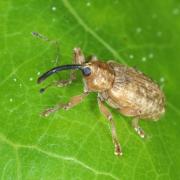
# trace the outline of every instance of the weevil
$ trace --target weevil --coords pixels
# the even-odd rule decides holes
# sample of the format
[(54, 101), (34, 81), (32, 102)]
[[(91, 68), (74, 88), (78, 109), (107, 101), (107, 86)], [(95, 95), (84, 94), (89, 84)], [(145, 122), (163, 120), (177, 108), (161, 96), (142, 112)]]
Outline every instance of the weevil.
[[(157, 84), (147, 76), (134, 68), (112, 61), (104, 62), (99, 60), (94, 56), (87, 62), (85, 61), (85, 57), (80, 48), (75, 48), (74, 53), (73, 64), (59, 66), (51, 69), (40, 76), (37, 81), (39, 83), (43, 82), (45, 79), (53, 74), (63, 70), (71, 70), (70, 78), (67, 80), (62, 80), (54, 83), (61, 86), (65, 86), (69, 84), (76, 79), (76, 70), (80, 70), (82, 73), (84, 85), (84, 91), (82, 94), (72, 97), (69, 102), (63, 104), (59, 104), (52, 108), (45, 110), (42, 114), (46, 116), (60, 109), (68, 110), (78, 104), (91, 92), (97, 92), (97, 100), (99, 108), (101, 112), (106, 118), (109, 122), (111, 126), (111, 130), (112, 138), (114, 146), (114, 151), (115, 155), (122, 155), (121, 146), (119, 142), (114, 121), (111, 113), (108, 109), (105, 103), (114, 108), (123, 115), (132, 117), (132, 126), (139, 136), (143, 138), (145, 134), (143, 130), (139, 125), (139, 120), (145, 119), (150, 120), (157, 121), (160, 117), (165, 111), (165, 98), (164, 94)], [(45, 88), (40, 90), (42, 92), (47, 88)]]

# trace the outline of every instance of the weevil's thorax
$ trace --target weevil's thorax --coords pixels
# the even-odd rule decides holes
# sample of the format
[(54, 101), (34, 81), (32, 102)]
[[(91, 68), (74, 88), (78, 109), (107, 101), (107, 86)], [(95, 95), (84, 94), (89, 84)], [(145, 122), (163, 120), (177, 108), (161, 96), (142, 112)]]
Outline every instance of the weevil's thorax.
[(84, 64), (85, 68), (86, 66), (90, 68), (91, 72), (91, 74), (87, 76), (84, 76), (85, 89), (88, 91), (101, 92), (102, 92), (111, 88), (113, 84), (114, 78), (114, 72), (112, 68), (106, 63), (98, 61), (90, 61), (92, 62), (90, 62)]

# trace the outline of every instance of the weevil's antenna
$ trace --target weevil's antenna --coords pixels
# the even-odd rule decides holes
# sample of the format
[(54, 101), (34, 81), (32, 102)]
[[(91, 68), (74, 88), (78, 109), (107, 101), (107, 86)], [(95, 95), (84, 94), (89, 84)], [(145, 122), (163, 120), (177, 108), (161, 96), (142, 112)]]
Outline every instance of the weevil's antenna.
[(40, 93), (44, 93), (47, 88), (49, 88), (49, 87), (54, 85), (55, 83), (54, 82), (49, 84), (45, 87), (40, 89)]
[[(46, 72), (38, 78), (37, 83), (41, 83), (42, 82), (47, 78), (53, 74), (63, 70), (76, 69), (82, 70), (82, 65), (78, 64), (73, 64), (71, 65), (64, 65), (53, 68)], [(43, 93), (43, 90), (42, 91)]]
[(62, 80), (60, 81), (55, 81), (50, 83), (46, 86), (45, 87), (40, 89), (40, 93), (44, 93), (46, 90), (47, 89), (52, 86), (56, 86), (61, 87), (65, 86), (71, 83), (73, 81), (71, 80), (72, 81), (66, 80)]

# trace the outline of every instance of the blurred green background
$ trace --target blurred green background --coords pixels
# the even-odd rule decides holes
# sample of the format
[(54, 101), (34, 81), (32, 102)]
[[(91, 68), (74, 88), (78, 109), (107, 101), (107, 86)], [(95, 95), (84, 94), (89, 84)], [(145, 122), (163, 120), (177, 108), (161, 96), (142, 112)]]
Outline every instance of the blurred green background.
[[(125, 180), (138, 179), (159, 179), (180, 179), (180, 146), (179, 142), (180, 132), (180, 94), (179, 89), (180, 57), (180, 0), (145, 0), (141, 1), (135, 0), (101, 0), (97, 1), (93, 0), (72, 1), (34, 0), (27, 1), (19, 0), (1, 0), (0, 5), (0, 179), (98, 179), (121, 179)], [(60, 111), (47, 118), (39, 117), (41, 111), (60, 102), (67, 102), (71, 96), (80, 94), (83, 90), (83, 85), (80, 72), (77, 81), (68, 87), (60, 88), (51, 88), (44, 94), (39, 94), (39, 89), (53, 80), (68, 78), (69, 72), (65, 72), (55, 75), (47, 80), (43, 85), (36, 85), (36, 79), (40, 74), (56, 65), (72, 63), (72, 51), (73, 47), (81, 47), (86, 55), (96, 54), (98, 58), (106, 61), (113, 59), (120, 63), (126, 63), (130, 66), (134, 66), (148, 75), (158, 82), (166, 95), (166, 114), (158, 123), (141, 121), (141, 125), (148, 135), (148, 139), (140, 139), (134, 132), (130, 124), (132, 119), (123, 116), (110, 107), (110, 109), (114, 117), (123, 151), (123, 157), (114, 157), (109, 125), (106, 120), (99, 112), (95, 93), (90, 94), (81, 104), (68, 111)], [(56, 48), (50, 44), (32, 36), (32, 31), (37, 31), (53, 40), (57, 40), (60, 44), (59, 59), (56, 59)]]

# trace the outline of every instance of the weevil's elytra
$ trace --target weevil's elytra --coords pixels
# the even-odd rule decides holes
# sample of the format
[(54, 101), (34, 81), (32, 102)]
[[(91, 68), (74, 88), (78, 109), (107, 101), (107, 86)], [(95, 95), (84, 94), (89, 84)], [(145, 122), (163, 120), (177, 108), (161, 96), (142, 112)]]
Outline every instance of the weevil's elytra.
[[(82, 71), (83, 78), (84, 84), (84, 92), (77, 96), (72, 97), (69, 102), (64, 104), (60, 104), (52, 108), (45, 110), (42, 114), (45, 116), (60, 109), (69, 109), (80, 103), (90, 92), (97, 92), (97, 99), (100, 111), (107, 118), (111, 125), (112, 140), (113, 140), (115, 151), (113, 152), (117, 155), (122, 155), (121, 147), (118, 139), (114, 122), (113, 118), (111, 113), (105, 105), (105, 102), (122, 114), (126, 116), (130, 116), (133, 118), (132, 125), (134, 129), (141, 138), (145, 136), (144, 132), (139, 125), (139, 120), (146, 119), (155, 121), (159, 120), (160, 116), (165, 113), (165, 98), (163, 93), (157, 84), (148, 77), (141, 72), (131, 67), (117, 63), (113, 61), (104, 62), (99, 60), (95, 57), (91, 58), (89, 62), (85, 62), (85, 58), (80, 48), (74, 48), (74, 55), (73, 64), (69, 65), (64, 65), (56, 67), (48, 71), (38, 78), (38, 83), (40, 83), (48, 77), (53, 74), (63, 70), (71, 70), (70, 78), (67, 80), (63, 80), (53, 83), (54, 84), (60, 86), (64, 86), (70, 84), (76, 77), (75, 70), (79, 70)], [(46, 89), (44, 87), (43, 91)]]

